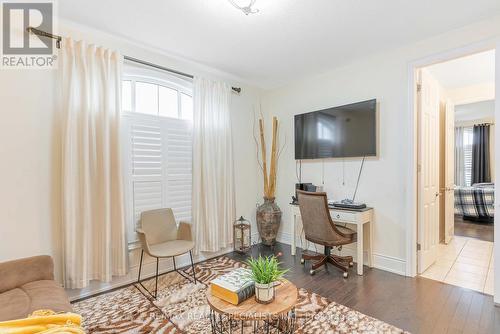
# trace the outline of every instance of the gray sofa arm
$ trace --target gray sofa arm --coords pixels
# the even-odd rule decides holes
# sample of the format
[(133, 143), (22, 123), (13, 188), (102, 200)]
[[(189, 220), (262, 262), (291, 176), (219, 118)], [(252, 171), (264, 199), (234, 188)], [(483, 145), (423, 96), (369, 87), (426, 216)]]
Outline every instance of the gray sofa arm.
[(26, 258), (0, 263), (0, 293), (16, 288), (33, 281), (44, 280), (54, 280), (54, 264), (51, 257), (46, 255), (38, 256)]

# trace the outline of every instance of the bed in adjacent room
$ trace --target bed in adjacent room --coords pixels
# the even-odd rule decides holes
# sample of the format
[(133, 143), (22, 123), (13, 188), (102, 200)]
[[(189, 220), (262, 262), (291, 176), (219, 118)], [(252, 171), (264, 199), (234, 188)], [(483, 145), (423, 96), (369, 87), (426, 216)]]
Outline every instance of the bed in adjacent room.
[(471, 220), (481, 222), (492, 223), (494, 219), (494, 183), (478, 183), (468, 187), (455, 187), (455, 214), (463, 216), (463, 220)]

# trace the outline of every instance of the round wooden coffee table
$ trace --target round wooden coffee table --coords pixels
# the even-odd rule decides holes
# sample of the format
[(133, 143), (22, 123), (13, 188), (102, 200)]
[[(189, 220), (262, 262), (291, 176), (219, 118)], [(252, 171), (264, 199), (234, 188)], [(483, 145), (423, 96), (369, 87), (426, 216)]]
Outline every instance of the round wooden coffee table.
[(236, 306), (225, 301), (217, 297), (212, 296), (209, 289), (207, 295), (207, 299), (210, 306), (210, 316), (212, 333), (217, 334), (238, 332), (245, 333), (249, 332), (258, 333), (281, 333), (290, 334), (294, 332), (295, 328), (295, 307), (298, 297), (298, 291), (296, 286), (287, 280), (283, 280), (280, 285), (275, 287), (275, 300), (269, 304), (261, 304), (256, 302), (255, 297), (250, 298)]

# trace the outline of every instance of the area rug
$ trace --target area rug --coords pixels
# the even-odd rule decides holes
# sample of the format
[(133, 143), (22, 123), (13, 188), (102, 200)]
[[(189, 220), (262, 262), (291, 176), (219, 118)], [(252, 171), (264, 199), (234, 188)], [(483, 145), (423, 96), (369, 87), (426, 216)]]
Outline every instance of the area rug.
[[(210, 333), (209, 308), (206, 297), (209, 282), (214, 278), (244, 265), (244, 264), (224, 256), (195, 265), (195, 270), (199, 282), (195, 284), (181, 274), (174, 272), (163, 275), (158, 279), (158, 297), (156, 301), (149, 297), (139, 285), (133, 285), (81, 301), (73, 304), (74, 311), (82, 315), (84, 320), (83, 325), (87, 333)], [(299, 289), (299, 299), (296, 308), (296, 333), (406, 333), (400, 329), (329, 300), (317, 294), (309, 292), (304, 289)], [(150, 291), (154, 291), (154, 278), (143, 283)], [(191, 268), (183, 270), (187, 277), (191, 276), (192, 272)]]

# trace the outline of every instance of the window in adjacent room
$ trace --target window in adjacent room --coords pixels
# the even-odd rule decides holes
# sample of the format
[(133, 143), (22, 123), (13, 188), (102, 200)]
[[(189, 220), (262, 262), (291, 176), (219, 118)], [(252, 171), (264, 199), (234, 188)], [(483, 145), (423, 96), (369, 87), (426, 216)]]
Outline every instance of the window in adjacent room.
[(173, 209), (177, 221), (191, 221), (192, 154), (192, 119), (193, 115), (192, 82), (167, 73), (163, 71), (142, 68), (130, 65), (125, 67), (122, 89), (122, 133), (125, 182), (125, 199), (129, 241), (132, 245), (138, 241), (135, 231), (142, 211), (167, 207)]
[(472, 154), (473, 132), (473, 127), (464, 127), (463, 134), (463, 139), (464, 161), (464, 166), (465, 186), (471, 186), (472, 176)]

